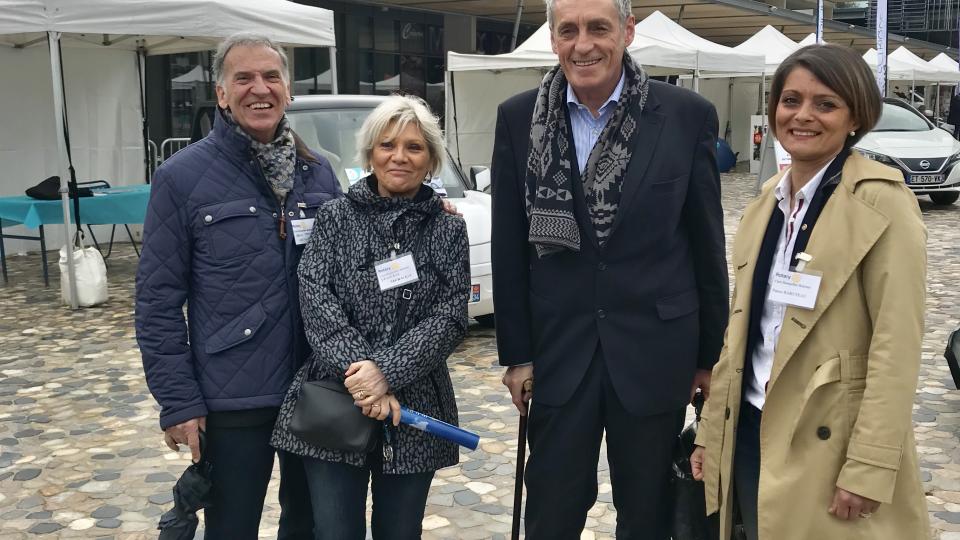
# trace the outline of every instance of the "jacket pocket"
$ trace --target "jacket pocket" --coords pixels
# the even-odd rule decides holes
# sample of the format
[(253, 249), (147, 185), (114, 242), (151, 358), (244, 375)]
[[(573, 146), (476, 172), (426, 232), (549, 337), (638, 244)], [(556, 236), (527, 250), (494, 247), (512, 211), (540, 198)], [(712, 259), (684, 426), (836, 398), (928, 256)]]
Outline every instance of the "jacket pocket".
[(676, 177), (664, 180), (658, 180), (651, 183), (651, 190), (655, 192), (672, 192), (682, 187), (683, 183), (682, 180), (688, 175), (684, 174)]
[(261, 252), (264, 247), (266, 230), (260, 225), (258, 202), (256, 198), (246, 198), (203, 206), (198, 209), (198, 214), (204, 229), (204, 236), (209, 242), (212, 252), (217, 259), (225, 260)]
[(260, 303), (256, 303), (238, 316), (208, 337), (204, 349), (207, 354), (215, 354), (236, 346), (252, 339), (265, 320), (266, 314)]
[(657, 312), (661, 320), (668, 320), (678, 318), (698, 310), (699, 306), (699, 301), (697, 289), (691, 289), (685, 292), (668, 297), (658, 299), (656, 303)]

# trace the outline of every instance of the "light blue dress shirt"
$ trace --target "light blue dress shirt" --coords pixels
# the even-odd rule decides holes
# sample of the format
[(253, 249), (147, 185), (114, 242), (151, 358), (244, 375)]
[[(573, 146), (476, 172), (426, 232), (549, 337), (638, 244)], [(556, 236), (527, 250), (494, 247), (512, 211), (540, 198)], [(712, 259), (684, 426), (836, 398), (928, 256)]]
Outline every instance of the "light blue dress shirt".
[(622, 71), (621, 77), (613, 92), (599, 111), (599, 115), (595, 118), (588, 108), (579, 101), (571, 86), (567, 84), (567, 101), (574, 144), (580, 173), (583, 173), (592, 150), (603, 130), (613, 113), (622, 93), (625, 80), (625, 72)]

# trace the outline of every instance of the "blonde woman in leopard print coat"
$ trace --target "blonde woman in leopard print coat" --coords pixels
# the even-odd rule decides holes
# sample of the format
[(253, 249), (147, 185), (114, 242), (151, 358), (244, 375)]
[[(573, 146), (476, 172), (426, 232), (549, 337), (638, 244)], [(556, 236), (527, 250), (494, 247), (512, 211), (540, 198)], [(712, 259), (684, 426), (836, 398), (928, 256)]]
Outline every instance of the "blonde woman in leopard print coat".
[[(374, 539), (418, 538), (431, 479), (437, 469), (458, 464), (457, 445), (410, 427), (385, 420), (381, 444), (370, 454), (349, 453), (310, 445), (288, 431), (292, 412), (303, 380), (328, 379), (343, 380), (365, 414), (384, 421), (390, 411), (396, 419), (401, 405), (456, 425), (456, 403), (446, 360), (465, 335), (470, 281), (466, 227), (463, 218), (444, 212), (441, 197), (422, 182), (439, 169), (444, 152), (438, 123), (419, 98), (392, 96), (371, 113), (358, 136), (362, 163), (372, 173), (352, 186), (345, 197), (321, 207), (299, 268), (301, 306), (306, 333), (314, 352), (310, 362), (298, 372), (281, 408), (272, 442), (276, 448), (302, 455), (310, 488), (317, 539), (364, 539), (367, 486), (372, 479), (373, 504), (372, 529)], [(398, 318), (397, 305), (403, 287), (381, 290), (374, 267), (381, 261), (412, 251), (418, 278), (405, 316)]]

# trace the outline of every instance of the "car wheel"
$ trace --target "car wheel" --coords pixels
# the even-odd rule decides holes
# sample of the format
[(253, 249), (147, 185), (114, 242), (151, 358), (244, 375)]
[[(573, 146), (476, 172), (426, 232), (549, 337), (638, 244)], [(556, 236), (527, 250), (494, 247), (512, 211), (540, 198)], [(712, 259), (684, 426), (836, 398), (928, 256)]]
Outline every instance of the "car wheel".
[(939, 205), (947, 205), (952, 204), (957, 201), (960, 196), (960, 192), (945, 192), (941, 193), (931, 193), (930, 197), (934, 204)]
[(480, 325), (486, 328), (495, 328), (495, 318), (494, 314), (487, 314), (485, 315), (478, 316), (474, 318)]

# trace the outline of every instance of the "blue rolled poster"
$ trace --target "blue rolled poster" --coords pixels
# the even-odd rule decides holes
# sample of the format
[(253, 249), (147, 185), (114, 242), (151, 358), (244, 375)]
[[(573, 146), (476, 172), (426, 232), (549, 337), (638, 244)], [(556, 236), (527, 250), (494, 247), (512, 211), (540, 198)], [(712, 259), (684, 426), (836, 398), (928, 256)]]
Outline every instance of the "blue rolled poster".
[(476, 434), (423, 414), (406, 408), (401, 406), (401, 422), (415, 428), (456, 443), (472, 450), (477, 448), (479, 441), (479, 436)]

